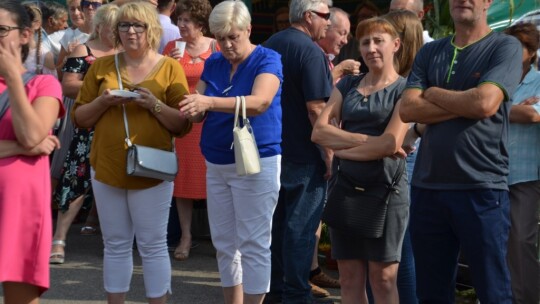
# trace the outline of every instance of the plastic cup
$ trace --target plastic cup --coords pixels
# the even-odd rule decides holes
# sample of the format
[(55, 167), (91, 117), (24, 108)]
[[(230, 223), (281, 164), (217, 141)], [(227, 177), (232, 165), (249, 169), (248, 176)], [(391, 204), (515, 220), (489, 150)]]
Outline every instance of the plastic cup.
[(180, 56), (183, 57), (186, 45), (186, 42), (184, 41), (176, 41), (175, 44), (176, 48), (180, 49), (179, 50)]

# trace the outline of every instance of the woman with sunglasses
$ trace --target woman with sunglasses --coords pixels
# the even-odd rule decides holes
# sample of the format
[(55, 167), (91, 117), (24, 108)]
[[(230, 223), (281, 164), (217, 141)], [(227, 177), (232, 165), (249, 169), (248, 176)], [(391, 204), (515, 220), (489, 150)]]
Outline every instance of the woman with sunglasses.
[(61, 86), (52, 75), (37, 75), (30, 78), (25, 84), (22, 79), (26, 71), (23, 62), (28, 54), (31, 35), (31, 22), (27, 13), (19, 1), (11, 0), (1, 0), (0, 5), (0, 73), (0, 123), (0, 281), (3, 287), (3, 298), (5, 304), (38, 303), (40, 295), (49, 288), (49, 271), (48, 258), (50, 251), (52, 225), (51, 220), (49, 164), (48, 155), (59, 146), (58, 138), (50, 135), (55, 120), (64, 113), (61, 101)]
[[(80, 15), (73, 13), (80, 8), (84, 21), (83, 25), (76, 29), (69, 28), (64, 31), (64, 35), (60, 41), (60, 53), (56, 64), (57, 74), (60, 81), (62, 80), (62, 69), (69, 54), (77, 45), (86, 42), (89, 36), (95, 11), (94, 7), (98, 7), (102, 5), (102, 0), (91, 0), (92, 2), (85, 0), (73, 0), (69, 5), (70, 12), (69, 17), (76, 19), (80, 25)], [(51, 162), (51, 173), (53, 190), (61, 177), (61, 172), (74, 132), (74, 126), (69, 118), (71, 109), (74, 103), (73, 98), (64, 94), (64, 104), (67, 111), (66, 117), (60, 121), (55, 133), (59, 138), (62, 144), (61, 148), (53, 154)], [(80, 7), (76, 5), (81, 4)]]
[[(124, 110), (131, 142), (171, 152), (173, 136), (182, 136), (191, 130), (191, 123), (179, 115), (178, 104), (188, 92), (187, 81), (180, 64), (174, 59), (160, 55), (157, 51), (160, 42), (161, 28), (155, 7), (145, 2), (135, 2), (121, 5), (113, 30), (115, 45), (123, 48), (124, 52), (96, 59), (86, 74), (72, 114), (76, 126), (84, 128), (95, 127), (90, 156), (90, 160), (93, 192), (100, 218), (100, 225), (104, 243), (104, 285), (109, 303), (124, 303), (129, 287), (133, 268), (132, 249), (134, 236), (142, 259), (146, 292), (149, 303), (165, 303), (167, 295), (171, 292), (171, 266), (166, 242), (167, 226), (173, 187), (173, 183), (155, 179), (126, 175), (126, 133), (124, 125)], [(136, 92), (111, 92), (122, 87)]]
[(68, 10), (69, 18), (71, 21), (72, 27), (66, 29), (64, 34), (60, 42), (61, 47), (57, 62), (58, 78), (62, 81), (62, 69), (68, 56), (78, 45), (86, 42), (91, 34), (94, 15), (95, 17), (96, 10), (104, 4), (108, 3), (108, 0), (70, 0), (68, 3)]
[[(92, 198), (91, 191), (89, 153), (93, 135), (93, 128), (75, 128), (67, 154), (63, 164), (59, 181), (53, 192), (53, 201), (58, 207), (58, 212), (50, 260), (50, 264), (64, 264), (66, 239), (71, 224), (88, 197)], [(62, 83), (64, 96), (75, 99), (82, 86), (84, 76), (94, 61), (98, 58), (116, 53), (112, 33), (113, 25), (119, 9), (115, 4), (101, 6), (94, 17), (93, 30), (89, 40), (85, 43), (77, 46), (69, 56), (63, 69), (65, 73)], [(81, 233), (87, 235), (91, 232), (97, 232), (97, 213), (93, 204)]]

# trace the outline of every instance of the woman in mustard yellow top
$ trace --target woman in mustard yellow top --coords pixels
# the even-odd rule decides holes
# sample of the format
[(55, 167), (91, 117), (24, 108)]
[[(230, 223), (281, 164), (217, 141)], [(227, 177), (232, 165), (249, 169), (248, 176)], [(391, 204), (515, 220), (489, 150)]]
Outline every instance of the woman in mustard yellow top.
[(119, 88), (114, 56), (103, 57), (96, 60), (86, 75), (72, 114), (75, 124), (80, 127), (95, 127), (95, 132), (90, 155), (93, 189), (99, 214), (104, 243), (104, 283), (109, 303), (124, 303), (129, 286), (132, 272), (132, 243), (135, 236), (144, 267), (144, 276), (146, 295), (150, 303), (165, 303), (171, 284), (171, 267), (166, 244), (166, 230), (173, 187), (173, 183), (154, 179), (126, 175), (126, 152), (123, 112), (125, 107), (129, 126), (130, 139), (133, 143), (171, 151), (172, 147), (172, 137), (185, 135), (191, 128), (189, 121), (179, 116), (178, 104), (188, 92), (186, 77), (177, 60), (157, 54), (161, 32), (161, 28), (155, 6), (142, 2), (124, 4), (120, 9), (114, 30), (115, 42), (126, 51), (117, 55), (123, 88), (136, 90), (141, 96), (132, 99), (110, 95), (111, 90)]

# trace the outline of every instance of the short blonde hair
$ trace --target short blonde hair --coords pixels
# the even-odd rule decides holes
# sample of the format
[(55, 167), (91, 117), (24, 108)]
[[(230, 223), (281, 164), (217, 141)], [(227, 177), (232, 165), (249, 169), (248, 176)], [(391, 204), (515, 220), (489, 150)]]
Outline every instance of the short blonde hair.
[(145, 1), (133, 1), (120, 6), (119, 12), (113, 27), (114, 41), (116, 47), (122, 45), (119, 35), (118, 28), (118, 24), (122, 18), (133, 19), (146, 24), (147, 26), (146, 32), (148, 44), (152, 50), (157, 51), (159, 47), (162, 33), (162, 26), (161, 26), (156, 8), (151, 4)]
[(224, 36), (230, 33), (233, 27), (239, 30), (247, 30), (251, 23), (251, 17), (247, 6), (242, 1), (228, 0), (217, 4), (210, 14), (209, 23), (210, 32), (217, 36)]
[(110, 27), (112, 31), (114, 25), (116, 22), (119, 11), (120, 10), (118, 6), (114, 4), (106, 4), (97, 9), (92, 21), (92, 30), (90, 35), (89, 40), (93, 40), (98, 38), (99, 34), (97, 31), (99, 26), (103, 26)]

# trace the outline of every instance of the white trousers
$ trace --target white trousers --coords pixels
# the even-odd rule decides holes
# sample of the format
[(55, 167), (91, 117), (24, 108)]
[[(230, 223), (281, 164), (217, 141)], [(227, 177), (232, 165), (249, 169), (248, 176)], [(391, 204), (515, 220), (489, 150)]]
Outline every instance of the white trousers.
[(136, 190), (130, 190), (109, 186), (94, 179), (95, 173), (92, 169), (92, 185), (99, 217), (104, 244), (104, 288), (109, 293), (126, 293), (129, 289), (133, 269), (132, 250), (134, 237), (136, 236), (137, 248), (142, 259), (143, 273), (146, 294), (147, 298), (159, 298), (167, 293), (171, 293), (171, 265), (166, 243), (167, 227), (173, 188), (173, 182), (163, 182), (151, 188)]
[(277, 203), (280, 186), (281, 155), (261, 159), (261, 172), (250, 176), (237, 176), (235, 164), (225, 165), (218, 165), (207, 162), (207, 202), (209, 222), (213, 244), (217, 251), (218, 266), (223, 287), (232, 287), (243, 283), (243, 291), (247, 294), (260, 294), (268, 292), (270, 287), (271, 255), (270, 247), (271, 241), (272, 219)]

